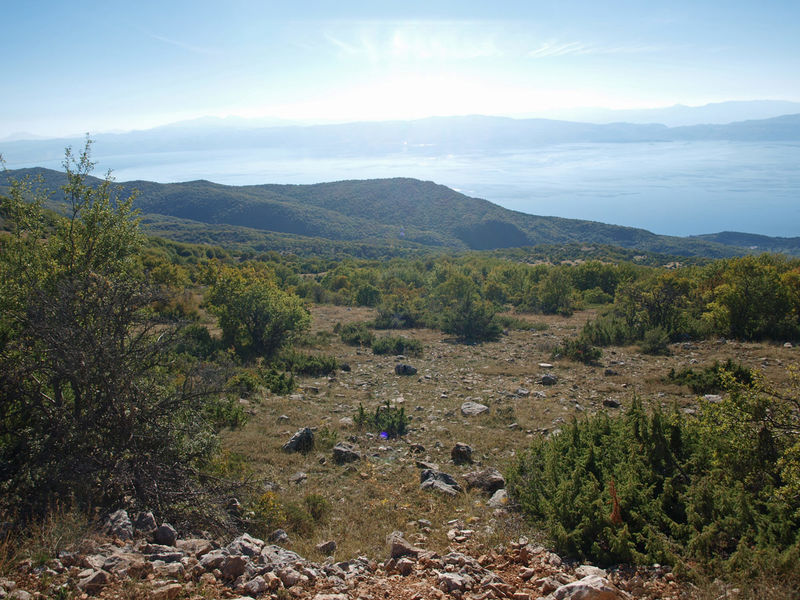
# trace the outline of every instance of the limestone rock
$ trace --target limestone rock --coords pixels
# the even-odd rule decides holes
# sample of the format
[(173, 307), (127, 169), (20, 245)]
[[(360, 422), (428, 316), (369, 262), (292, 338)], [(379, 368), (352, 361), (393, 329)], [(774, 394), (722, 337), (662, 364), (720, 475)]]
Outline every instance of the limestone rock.
[(128, 514), (124, 509), (121, 509), (116, 511), (109, 516), (104, 528), (105, 532), (113, 536), (115, 536), (123, 540), (129, 540), (133, 539), (133, 527)]
[(338, 464), (343, 464), (357, 461), (362, 458), (361, 453), (357, 451), (353, 445), (346, 442), (339, 442), (334, 446), (332, 450), (334, 462)]
[(477, 416), (485, 413), (489, 411), (489, 407), (483, 404), (471, 400), (467, 400), (462, 404), (460, 408), (462, 415), (467, 416)]
[(234, 540), (226, 547), (230, 554), (237, 554), (251, 557), (259, 555), (264, 545), (264, 541), (253, 537), (245, 533)]
[(140, 531), (148, 535), (154, 533), (157, 528), (157, 522), (152, 512), (142, 512), (136, 515), (133, 525), (137, 531)]
[(590, 575), (579, 580), (562, 586), (553, 592), (548, 598), (552, 598), (552, 600), (629, 600), (630, 596), (626, 593), (620, 590), (605, 578), (595, 575)]
[(337, 546), (336, 542), (332, 540), (328, 540), (330, 541), (323, 542), (316, 545), (315, 548), (321, 553), (327, 555), (333, 554), (336, 550)]
[(504, 508), (508, 503), (508, 498), (507, 493), (505, 489), (500, 489), (495, 492), (487, 502), (487, 505), (492, 508)]
[(176, 600), (183, 590), (182, 584), (178, 583), (173, 583), (155, 589), (150, 592), (150, 598), (153, 600)]
[(451, 496), (454, 496), (463, 491), (461, 487), (451, 475), (438, 471), (430, 469), (422, 470), (420, 475), (421, 485), (421, 489), (430, 489), (444, 493)]
[(167, 546), (175, 546), (177, 539), (177, 531), (168, 523), (164, 523), (155, 530), (154, 537), (156, 543)]
[(505, 487), (505, 481), (501, 473), (497, 469), (489, 467), (480, 471), (475, 471), (464, 474), (464, 478), (467, 483), (467, 489), (477, 488), (487, 492), (492, 493)]
[(455, 464), (463, 464), (472, 463), (472, 455), (473, 449), (469, 445), (459, 442), (451, 449), (451, 458)]
[(91, 594), (95, 594), (105, 587), (110, 581), (110, 577), (109, 573), (103, 570), (93, 570), (78, 582), (78, 588), (87, 593)]
[(308, 427), (304, 427), (299, 430), (284, 444), (282, 448), (284, 452), (303, 452), (301, 453), (309, 452), (314, 447), (314, 435), (312, 430)]
[(544, 374), (540, 379), (540, 383), (547, 386), (554, 385), (559, 381), (556, 375), (550, 374)]
[(387, 542), (390, 546), (390, 556), (394, 559), (406, 556), (418, 556), (421, 550), (417, 548), (404, 539), (402, 533), (398, 531), (393, 531), (387, 538)]
[(395, 375), (410, 376), (414, 375), (418, 372), (416, 368), (410, 365), (402, 363), (395, 365)]

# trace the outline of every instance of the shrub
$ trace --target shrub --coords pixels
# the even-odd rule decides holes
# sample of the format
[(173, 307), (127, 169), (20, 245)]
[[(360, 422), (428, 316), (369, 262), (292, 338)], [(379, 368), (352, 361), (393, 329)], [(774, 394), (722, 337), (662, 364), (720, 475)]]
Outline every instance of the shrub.
[(272, 393), (280, 395), (285, 395), (293, 392), (296, 388), (296, 382), (293, 375), (290, 373), (279, 371), (273, 368), (266, 372), (263, 376), (264, 384)]
[(694, 394), (706, 394), (715, 393), (723, 390), (729, 378), (740, 384), (748, 385), (753, 382), (754, 376), (750, 370), (739, 363), (734, 363), (730, 358), (724, 363), (714, 362), (714, 364), (696, 371), (690, 367), (677, 372), (672, 368), (667, 377), (668, 381), (681, 385), (687, 385)]
[(410, 420), (405, 413), (404, 407), (398, 408), (391, 406), (388, 399), (385, 404), (377, 407), (374, 414), (369, 415), (361, 404), (354, 418), (354, 422), (357, 427), (361, 429), (366, 428), (380, 433), (382, 437), (393, 438), (404, 435), (407, 431), (408, 424)]
[(385, 337), (377, 338), (372, 342), (372, 349), (373, 353), (381, 355), (391, 354), (392, 355), (406, 355), (418, 357), (422, 356), (423, 350), (422, 344), (418, 340), (407, 338), (400, 336), (389, 336)]
[(330, 512), (330, 503), (324, 496), (314, 493), (306, 495), (303, 500), (307, 511), (315, 522), (320, 523), (326, 520)]
[(669, 355), (670, 351), (668, 345), (670, 340), (666, 331), (662, 328), (656, 327), (645, 332), (640, 348), (643, 353), (651, 355)]
[(561, 356), (574, 361), (590, 364), (598, 360), (602, 355), (602, 350), (591, 345), (588, 341), (581, 337), (577, 338), (567, 339), (552, 352), (553, 359)]
[(248, 370), (241, 370), (229, 378), (225, 385), (226, 390), (239, 396), (245, 398), (249, 398), (263, 383), (262, 379), (255, 372)]
[(545, 323), (529, 321), (508, 315), (495, 315), (496, 322), (503, 328), (508, 329), (526, 331), (544, 331), (550, 327)]
[[(792, 460), (792, 445), (797, 439), (785, 429), (799, 425), (789, 406), (798, 397), (769, 396), (756, 387), (737, 386), (723, 403), (707, 405), (699, 419), (677, 412), (647, 414), (637, 399), (619, 419), (602, 414), (574, 422), (559, 435), (537, 441), (518, 458), (507, 474), (509, 492), (532, 522), (545, 528), (560, 553), (604, 565), (624, 562), (677, 564), (683, 561), (698, 561), (713, 570), (740, 569), (744, 558), (758, 554), (771, 557), (770, 567), (797, 583), (800, 564), (798, 553), (800, 518), (793, 492), (785, 493), (787, 476), (784, 466)], [(775, 415), (785, 415), (786, 420), (775, 419)]]
[(303, 375), (316, 376), (327, 375), (336, 371), (338, 367), (338, 363), (335, 357), (327, 355), (301, 353), (293, 350), (289, 350), (282, 353), (276, 363), (287, 371), (297, 375)]
[(368, 330), (366, 323), (351, 323), (343, 325), (337, 323), (335, 330), (340, 336), (343, 343), (356, 346), (369, 346), (373, 343), (374, 337), (374, 333)]

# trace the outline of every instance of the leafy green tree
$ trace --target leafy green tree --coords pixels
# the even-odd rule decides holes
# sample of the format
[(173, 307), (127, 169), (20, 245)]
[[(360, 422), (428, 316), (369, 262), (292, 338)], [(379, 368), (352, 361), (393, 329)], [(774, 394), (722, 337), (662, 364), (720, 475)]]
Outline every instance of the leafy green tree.
[(458, 272), (452, 272), (432, 293), (431, 313), (437, 316), (442, 331), (456, 335), (461, 340), (469, 343), (494, 340), (498, 338), (501, 332), (501, 328), (495, 317), (495, 311), (491, 303), (480, 296), (477, 285), (470, 277)]
[(42, 208), (43, 200), (27, 182), (14, 182), (2, 203), (2, 214), (10, 224), (10, 234), (0, 239), (0, 331), (0, 512), (12, 511), (22, 518), (45, 511), (52, 502), (73, 500), (81, 506), (119, 507), (125, 497), (165, 515), (176, 502), (196, 496), (199, 487), (194, 474), (198, 466), (215, 448), (213, 432), (201, 413), (208, 399), (199, 380), (184, 372), (177, 372), (170, 358), (177, 327), (157, 316), (150, 307), (163, 297), (161, 289), (148, 283), (141, 273), (138, 257), (142, 239), (131, 205), (133, 199), (114, 197), (109, 175), (97, 186), (88, 181), (92, 166), (89, 142), (76, 158), (68, 149), (64, 163), (68, 182), (63, 188), (67, 211), (66, 218), (47, 214)]
[(218, 316), (223, 335), (223, 343), (234, 348), (242, 358), (262, 357), (269, 360), (275, 357), (279, 350), (288, 344), (296, 334), (307, 328), (310, 323), (310, 314), (298, 297), (280, 289), (269, 274), (261, 273), (252, 268), (237, 269), (229, 267), (221, 267), (214, 275), (214, 280), (206, 298), (210, 305), (212, 312)]

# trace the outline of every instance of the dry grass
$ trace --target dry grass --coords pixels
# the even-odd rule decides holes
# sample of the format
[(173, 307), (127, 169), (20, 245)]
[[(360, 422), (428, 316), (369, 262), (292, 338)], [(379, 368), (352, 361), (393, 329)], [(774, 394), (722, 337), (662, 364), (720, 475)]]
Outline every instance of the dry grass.
[[(786, 379), (786, 367), (796, 361), (797, 349), (768, 344), (721, 343), (714, 341), (672, 346), (673, 356), (657, 357), (641, 355), (636, 348), (609, 348), (597, 366), (551, 360), (550, 352), (565, 338), (576, 335), (593, 313), (588, 311), (569, 318), (535, 316), (549, 325), (547, 331), (513, 331), (496, 342), (470, 346), (452, 343), (442, 332), (422, 329), (402, 332), (424, 344), (423, 357), (403, 359), (418, 369), (416, 377), (395, 376), (396, 357), (372, 355), (371, 351), (343, 345), (337, 336), (317, 335), (332, 331), (335, 324), (369, 320), (375, 316), (371, 309), (322, 306), (313, 308), (312, 335), (323, 345), (318, 349), (352, 366), (350, 372), (338, 372), (335, 378), (303, 378), (299, 392), (289, 397), (264, 396), (251, 402), (251, 417), (245, 428), (224, 434), (224, 447), (249, 458), (260, 478), (279, 484), (281, 500), (299, 502), (309, 493), (321, 494), (331, 503), (330, 517), (305, 538), (293, 534), (291, 547), (310, 558), (317, 558), (314, 544), (331, 538), (338, 543), (337, 560), (362, 555), (385, 557), (385, 536), (396, 528), (405, 532), (411, 541), (438, 551), (447, 550), (449, 522), (457, 518), (458, 526), (475, 530), (474, 539), (492, 545), (509, 540), (507, 536), (532, 535), (523, 525), (486, 507), (486, 495), (474, 491), (452, 499), (420, 490), (416, 459), (434, 462), (457, 478), (476, 467), (491, 466), (502, 469), (536, 436), (543, 435), (575, 417), (606, 410), (602, 400), (612, 398), (626, 405), (636, 393), (644, 402), (668, 408), (697, 406), (698, 399), (686, 388), (662, 382), (668, 371), (730, 359), (761, 370), (776, 384)], [(282, 453), (281, 445), (302, 426), (329, 430), (339, 441), (354, 440), (367, 458), (350, 466), (334, 465), (329, 449), (318, 449), (306, 455)], [(361, 403), (369, 411), (388, 401), (404, 408), (411, 417), (410, 431), (403, 439), (387, 440), (368, 436), (342, 418), (353, 417)], [(456, 441), (473, 446), (475, 466), (455, 466), (450, 460), (450, 450)], [(468, 418), (461, 415), (460, 406), (469, 397), (490, 407), (488, 414)], [(548, 387), (537, 382), (546, 370), (559, 376), (558, 384)], [(305, 484), (291, 484), (288, 478), (301, 470), (308, 475)], [(420, 518), (432, 521), (430, 531), (421, 529), (416, 523)], [(412, 454), (410, 444), (421, 444), (425, 452)], [(531, 391), (529, 396), (516, 393), (520, 387)], [(606, 367), (619, 374), (605, 376)], [(546, 362), (554, 365), (548, 369), (537, 366)]]

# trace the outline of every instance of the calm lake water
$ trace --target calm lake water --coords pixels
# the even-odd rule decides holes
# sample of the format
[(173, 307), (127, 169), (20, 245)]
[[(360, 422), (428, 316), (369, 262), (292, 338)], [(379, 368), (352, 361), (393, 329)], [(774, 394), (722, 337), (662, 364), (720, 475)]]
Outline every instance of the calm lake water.
[[(541, 147), (519, 152), (490, 154), (444, 155), (408, 153), (374, 158), (359, 156), (328, 158), (295, 156), (272, 149), (258, 149), (103, 156), (100, 145), (94, 147), (98, 173), (111, 168), (118, 181), (141, 179), (168, 182), (202, 179), (233, 185), (268, 183), (311, 183), (351, 179), (410, 177), (442, 183), (470, 196), (480, 197), (511, 209), (534, 214), (577, 218), (640, 227), (662, 234), (687, 235), (730, 230), (791, 237), (800, 235), (800, 143), (680, 142), (649, 143), (578, 144)], [(51, 165), (41, 165), (60, 169), (60, 160)]]

